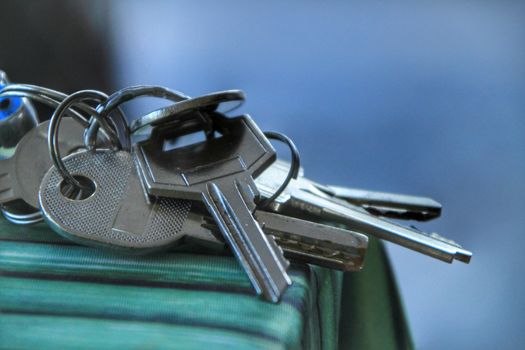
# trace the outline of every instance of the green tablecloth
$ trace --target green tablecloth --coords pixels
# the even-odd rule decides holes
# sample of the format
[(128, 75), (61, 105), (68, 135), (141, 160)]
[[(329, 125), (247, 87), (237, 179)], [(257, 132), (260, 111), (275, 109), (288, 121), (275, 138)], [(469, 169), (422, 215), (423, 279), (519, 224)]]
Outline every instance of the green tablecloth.
[(130, 257), (72, 244), (56, 235), (44, 224), (22, 227), (0, 220), (0, 348), (5, 349), (206, 349), (337, 349), (387, 349), (412, 348), (400, 300), (388, 260), (381, 244), (371, 239), (365, 270), (359, 273), (343, 273), (306, 265), (293, 265), (290, 273), (294, 282), (279, 305), (267, 303), (254, 296), (248, 279), (232, 257), (188, 250), (143, 257)]

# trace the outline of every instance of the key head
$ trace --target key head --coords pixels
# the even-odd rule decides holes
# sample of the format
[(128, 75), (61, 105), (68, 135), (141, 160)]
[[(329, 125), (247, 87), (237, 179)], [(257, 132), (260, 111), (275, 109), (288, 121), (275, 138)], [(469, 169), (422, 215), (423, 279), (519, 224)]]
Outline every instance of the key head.
[(197, 200), (201, 199), (201, 193), (206, 191), (206, 184), (212, 181), (218, 183), (222, 180), (229, 181), (235, 178), (249, 185), (254, 195), (258, 194), (255, 186), (250, 186), (255, 178), (275, 160), (275, 152), (271, 144), (250, 117), (246, 115), (234, 118), (227, 118), (216, 114), (213, 118), (214, 127), (222, 134), (220, 136), (201, 142), (163, 152), (163, 145), (166, 137), (162, 135), (154, 135), (148, 140), (135, 146), (135, 153), (139, 166), (143, 170), (144, 180), (148, 193), (153, 195)]
[(152, 137), (152, 141), (139, 144), (135, 147), (138, 165), (149, 193), (156, 196), (201, 200), (219, 227), (220, 231), (245, 271), (256, 291), (269, 301), (278, 302), (291, 281), (286, 271), (288, 264), (281, 250), (271, 241), (264, 234), (252, 215), (255, 205), (254, 199), (258, 193), (253, 179), (275, 160), (275, 151), (264, 135), (247, 115), (230, 119), (214, 113), (211, 118), (215, 129), (221, 133), (220, 137), (209, 138), (205, 141), (163, 152), (163, 138)]
[(81, 244), (117, 249), (126, 253), (141, 254), (164, 249), (183, 238), (182, 227), (191, 208), (191, 202), (166, 198), (162, 199), (151, 199), (144, 193), (131, 156), (128, 152), (122, 151), (99, 150), (94, 152), (83, 151), (64, 158), (65, 165), (77, 179), (82, 178), (92, 187), (93, 191), (84, 195), (84, 199), (78, 200), (69, 198), (62, 193), (63, 180), (54, 166), (44, 177), (40, 190), (40, 203), (45, 219), (57, 233)]
[[(8, 159), (9, 165), (2, 163), (2, 173), (0, 185), (0, 204), (5, 204), (20, 199), (36, 209), (39, 207), (38, 200), (38, 194), (40, 185), (43, 177), (52, 165), (47, 144), (48, 121), (39, 124), (36, 128), (31, 129), (21, 140), (17, 145), (14, 155)], [(83, 147), (82, 139), (83, 131), (82, 126), (71, 118), (64, 118), (60, 126), (59, 139), (59, 147), (62, 154), (70, 154)]]

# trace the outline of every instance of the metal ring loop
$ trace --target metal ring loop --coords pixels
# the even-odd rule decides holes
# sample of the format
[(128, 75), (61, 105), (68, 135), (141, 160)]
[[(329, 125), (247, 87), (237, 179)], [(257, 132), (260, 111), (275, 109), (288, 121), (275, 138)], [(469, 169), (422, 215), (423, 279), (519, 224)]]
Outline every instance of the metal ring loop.
[(166, 107), (161, 108), (153, 111), (133, 121), (130, 126), (130, 129), (132, 133), (144, 127), (151, 125), (153, 126), (158, 124), (169, 123), (173, 120), (175, 116), (185, 114), (189, 112), (209, 107), (216, 107), (223, 103), (231, 102), (235, 102), (235, 107), (228, 109), (231, 110), (241, 105), (245, 101), (245, 96), (243, 92), (239, 90), (229, 90), (225, 91), (222, 91), (187, 99)]
[(296, 179), (299, 175), (300, 169), (300, 157), (299, 152), (293, 141), (289, 137), (281, 133), (268, 131), (263, 134), (269, 139), (273, 139), (287, 144), (290, 149), (291, 153), (291, 164), (290, 169), (285, 179), (281, 185), (275, 192), (272, 196), (263, 200), (257, 204), (257, 209), (264, 209), (270, 205), (273, 201), (279, 197), (289, 184), (292, 179)]
[[(103, 103), (97, 106), (96, 110), (102, 118), (106, 118), (113, 110), (122, 104), (138, 97), (153, 97), (164, 98), (172, 101), (179, 102), (190, 98), (179, 92), (171, 90), (167, 88), (159, 86), (148, 86), (140, 85), (121, 89), (114, 93)], [(84, 143), (88, 149), (92, 149), (95, 147), (96, 139), (99, 127), (99, 123), (95, 120), (89, 123), (90, 124), (84, 135)], [(129, 128), (126, 128), (128, 141), (130, 144)]]
[(41, 211), (38, 211), (34, 213), (22, 215), (13, 214), (7, 211), (2, 208), (0, 210), (5, 218), (7, 220), (15, 224), (22, 225), (29, 225), (37, 223), (44, 220)]
[[(99, 104), (107, 99), (107, 95), (99, 91), (93, 90), (83, 90), (71, 94), (62, 101), (54, 112), (49, 122), (48, 137), (48, 144), (51, 160), (64, 180), (75, 187), (81, 189), (87, 189), (83, 185), (78, 182), (69, 172), (62, 161), (58, 147), (58, 135), (60, 122), (65, 113), (71, 106), (79, 101), (90, 100), (98, 102)], [(108, 134), (114, 133), (109, 127), (106, 120), (99, 119), (99, 121)]]
[[(62, 92), (39, 86), (27, 84), (10, 84), (0, 90), (0, 96), (9, 96), (26, 97), (46, 105), (52, 108), (56, 108), (68, 95)], [(84, 127), (88, 127), (93, 120), (93, 116), (98, 114), (97, 110), (88, 104), (80, 102), (76, 104), (75, 108), (72, 107), (67, 110), (75, 120), (82, 124)], [(128, 137), (128, 131), (123, 112), (119, 109), (118, 113), (119, 119), (115, 121), (111, 118), (111, 122), (114, 124), (114, 128), (117, 132), (119, 139)], [(112, 138), (103, 130), (102, 130), (104, 137), (108, 139)], [(85, 117), (81, 112), (86, 113)], [(114, 139), (112, 142), (115, 143)]]
[[(33, 99), (50, 107), (55, 108), (67, 97), (67, 94), (51, 89), (39, 86), (27, 84), (11, 84), (6, 86), (0, 91), (0, 95), (25, 97)], [(71, 108), (68, 112), (72, 113), (72, 117), (84, 126), (88, 126), (88, 118), (87, 118), (75, 109)], [(90, 116), (97, 111), (94, 108), (86, 104), (79, 103), (76, 108)]]

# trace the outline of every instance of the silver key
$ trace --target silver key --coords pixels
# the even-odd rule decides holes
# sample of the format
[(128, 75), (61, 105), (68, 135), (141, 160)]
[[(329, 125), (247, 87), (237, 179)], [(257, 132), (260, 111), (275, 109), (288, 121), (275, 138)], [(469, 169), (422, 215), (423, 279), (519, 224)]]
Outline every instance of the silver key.
[[(72, 173), (91, 179), (95, 185), (94, 193), (84, 200), (72, 200), (61, 194), (60, 189), (62, 180), (55, 168), (51, 168), (42, 182), (40, 200), (45, 217), (55, 231), (76, 242), (88, 245), (115, 249), (135, 254), (142, 254), (167, 248), (189, 240), (209, 246), (224, 247), (224, 243), (214, 222), (204, 217), (202, 210), (191, 210), (195, 204), (191, 201), (146, 196), (130, 156), (127, 152), (97, 151), (95, 152), (80, 152), (64, 158), (65, 165)], [(271, 240), (274, 236), (282, 246), (286, 255), (292, 259), (348, 271), (357, 271), (362, 267), (368, 240), (366, 236), (345, 230), (270, 213), (260, 211), (255, 214), (260, 225)]]
[(330, 268), (346, 271), (358, 271), (363, 267), (364, 259), (368, 244), (368, 237), (362, 234), (343, 229), (264, 211), (256, 211), (255, 216), (265, 233), (274, 236), (276, 243), (285, 251), (285, 256), (292, 259)]
[[(322, 192), (331, 197), (342, 199), (362, 208), (374, 215), (396, 219), (407, 220), (427, 221), (437, 218), (441, 215), (442, 205), (433, 199), (424, 197), (373, 191), (344, 187), (328, 185), (324, 185), (308, 180), (309, 183), (320, 191), (312, 190), (319, 194)], [(288, 172), (290, 167), (288, 162), (281, 160), (277, 160), (272, 166), (272, 176), (284, 179)], [(300, 167), (299, 177), (304, 177), (304, 169)]]
[(442, 205), (436, 201), (430, 198), (417, 196), (382, 192), (328, 185), (329, 186), (321, 186), (316, 184), (317, 188), (333, 196), (347, 201), (363, 208), (374, 215), (398, 219), (424, 221), (431, 220), (437, 218), (441, 215)]
[(98, 150), (93, 152), (82, 151), (63, 158), (65, 166), (79, 181), (83, 180), (85, 185), (92, 189), (92, 193), (83, 193), (83, 199), (71, 199), (62, 193), (67, 186), (56, 168), (52, 166), (43, 179), (40, 188), (40, 205), (46, 221), (57, 233), (79, 243), (104, 247), (117, 248), (130, 253), (145, 253), (165, 248), (182, 237), (178, 234), (191, 208), (191, 202), (160, 199), (152, 201), (146, 196), (136, 172), (131, 155), (124, 151)]
[[(39, 215), (38, 192), (42, 178), (52, 165), (47, 146), (47, 132), (49, 121), (40, 124), (25, 135), (18, 144), (12, 157), (0, 161), (0, 204), (6, 217), (11, 221), (17, 223), (32, 223), (38, 221)], [(59, 140), (60, 147), (66, 155), (82, 147), (83, 127), (71, 118), (64, 118), (60, 131)]]
[(275, 244), (268, 240), (253, 217), (255, 206), (255, 200), (259, 195), (253, 179), (271, 164), (275, 158), (275, 151), (264, 135), (249, 116), (230, 118), (217, 114), (210, 115), (215, 130), (220, 131), (220, 136), (209, 138), (205, 141), (169, 150), (164, 151), (164, 141), (176, 131), (170, 129), (159, 131), (148, 141), (140, 143), (134, 147), (137, 163), (142, 170), (141, 174), (147, 190), (150, 195), (202, 201), (214, 219), (239, 262), (245, 270), (256, 291), (269, 301), (277, 302), (292, 281), (286, 272), (288, 265), (281, 253), (275, 249)]
[[(344, 271), (358, 271), (362, 269), (368, 245), (368, 239), (366, 235), (344, 229), (265, 211), (256, 211), (254, 215), (265, 234), (270, 235), (284, 252), (286, 258), (296, 261)], [(192, 220), (202, 220), (200, 225), (193, 225), (189, 236), (209, 245), (224, 245), (223, 241), (217, 233), (213, 234), (212, 232), (219, 232), (217, 225), (211, 220), (194, 213)]]
[[(428, 234), (413, 228), (408, 228), (374, 216), (363, 209), (350, 203), (331, 196), (320, 190), (309, 180), (300, 176), (297, 180), (292, 179), (285, 191), (269, 206), (268, 210), (296, 216), (336, 222), (343, 225), (354, 231), (371, 235), (400, 245), (446, 262), (451, 262), (455, 259), (467, 263), (471, 260), (472, 253), (464, 249), (456, 243), (434, 233)], [(282, 169), (270, 167), (256, 179), (256, 183), (263, 197), (270, 197), (283, 179)]]

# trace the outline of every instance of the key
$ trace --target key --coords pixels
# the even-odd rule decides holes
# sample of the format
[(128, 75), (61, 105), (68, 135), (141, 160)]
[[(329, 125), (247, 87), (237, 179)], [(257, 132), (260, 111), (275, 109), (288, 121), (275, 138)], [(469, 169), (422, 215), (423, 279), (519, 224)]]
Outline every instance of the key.
[[(431, 198), (371, 191), (366, 190), (320, 184), (304, 178), (304, 169), (301, 168), (298, 181), (303, 182), (303, 188), (309, 187), (310, 191), (320, 196), (323, 196), (322, 191), (326, 194), (326, 198), (335, 197), (349, 202), (364, 209), (373, 215), (397, 219), (407, 220), (428, 221), (437, 218), (441, 215), (442, 205)], [(291, 165), (287, 162), (282, 160), (278, 160), (262, 175), (267, 179), (263, 181), (269, 182), (267, 178), (284, 179)]]
[[(472, 253), (464, 249), (456, 243), (437, 234), (428, 234), (413, 228), (408, 228), (374, 216), (363, 209), (350, 203), (328, 195), (320, 190), (307, 179), (299, 177), (296, 181), (293, 178), (285, 190), (267, 209), (276, 212), (304, 218), (311, 218), (323, 221), (331, 221), (344, 225), (351, 230), (362, 233), (369, 234), (419, 252), (446, 262), (457, 260), (467, 263), (471, 260)], [(282, 180), (283, 175), (276, 175), (275, 168), (271, 168), (257, 178), (257, 186), (262, 196), (267, 198), (271, 196)]]
[[(344, 271), (359, 271), (363, 268), (364, 259), (368, 245), (368, 236), (344, 229), (265, 211), (257, 210), (254, 215), (266, 235), (271, 236), (283, 251), (286, 258), (290, 259), (295, 262), (301, 262)], [(213, 219), (191, 212), (189, 220), (199, 220), (200, 225), (194, 225), (186, 231), (193, 240), (208, 246), (222, 247), (224, 242), (216, 232), (220, 232)]]
[(284, 251), (286, 257), (296, 261), (300, 261), (343, 271), (358, 271), (362, 269), (368, 244), (368, 237), (356, 232), (286, 216), (264, 211), (256, 211), (255, 216), (257, 220), (261, 225), (265, 233), (273, 236), (276, 242)]
[(278, 249), (267, 238), (253, 217), (255, 202), (259, 195), (253, 179), (272, 163), (275, 158), (275, 151), (264, 135), (248, 115), (230, 119), (214, 113), (213, 118), (214, 127), (223, 135), (201, 142), (163, 152), (163, 136), (158, 134), (152, 136), (149, 141), (139, 143), (134, 147), (137, 163), (140, 168), (147, 191), (150, 195), (202, 201), (213, 218), (258, 293), (268, 300), (275, 302), (279, 301), (284, 290), (292, 283), (286, 271), (288, 265)]
[(80, 151), (64, 158), (64, 164), (76, 179), (92, 189), (91, 193), (83, 192), (81, 198), (68, 198), (67, 185), (55, 167), (51, 168), (42, 179), (39, 198), (41, 207), (45, 220), (55, 232), (78, 243), (111, 248), (119, 247), (122, 251), (130, 253), (145, 253), (162, 249), (180, 238), (174, 234), (179, 231), (191, 208), (191, 202), (168, 199), (160, 199), (152, 201), (146, 196), (136, 172), (131, 155), (125, 151), (99, 150), (95, 151)]
[[(39, 216), (38, 209), (38, 196), (41, 180), (52, 165), (47, 146), (47, 136), (48, 122), (46, 121), (29, 131), (20, 141), (17, 145), (13, 156), (6, 159), (0, 160), (0, 202), (5, 216), (13, 222), (22, 223), (26, 220), (30, 224)], [(83, 146), (82, 141), (83, 127), (71, 118), (64, 118), (60, 131), (59, 140), (60, 147), (64, 154), (68, 154), (77, 150)]]
[[(60, 189), (62, 180), (55, 168), (51, 168), (42, 181), (40, 200), (44, 216), (54, 230), (63, 236), (82, 244), (98, 247), (104, 247), (132, 254), (143, 254), (168, 248), (189, 241), (220, 249), (225, 246), (216, 223), (204, 216), (204, 210), (191, 201), (162, 197), (154, 197), (146, 195), (129, 152), (99, 151), (93, 152), (82, 151), (64, 158), (67, 168), (77, 176), (88, 178), (95, 184), (93, 193), (87, 198), (80, 200), (73, 200), (63, 195)], [(296, 260), (347, 271), (357, 271), (362, 268), (368, 241), (367, 236), (342, 229), (310, 222), (273, 213), (258, 211), (255, 216), (271, 242), (275, 237), (284, 250), (286, 256)]]
[(375, 215), (397, 219), (424, 221), (428, 221), (437, 218), (441, 215), (442, 205), (431, 198), (424, 197), (373, 191), (335, 186), (326, 186), (314, 185), (319, 189), (326, 192), (331, 195), (347, 201), (353, 204), (360, 206), (369, 212)]

